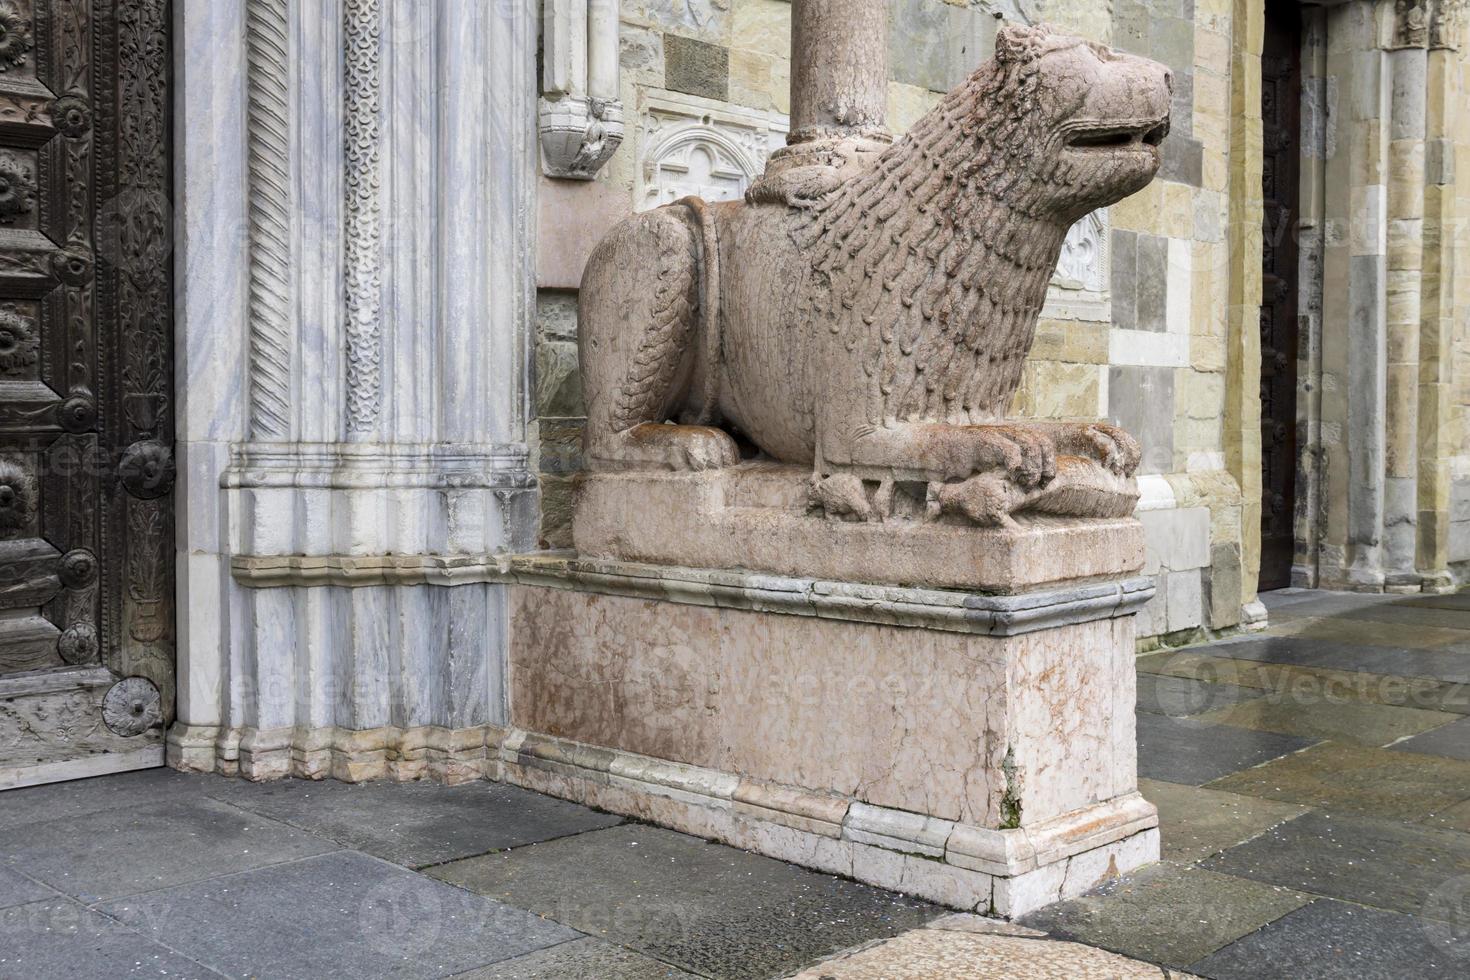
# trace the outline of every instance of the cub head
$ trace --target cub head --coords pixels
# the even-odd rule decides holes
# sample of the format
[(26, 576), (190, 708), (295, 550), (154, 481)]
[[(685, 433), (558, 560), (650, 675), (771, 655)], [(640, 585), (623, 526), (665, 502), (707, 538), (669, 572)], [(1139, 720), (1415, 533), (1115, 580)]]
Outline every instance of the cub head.
[(1067, 223), (1143, 189), (1152, 179), (1160, 166), (1160, 144), (1168, 132), (1173, 75), (1163, 65), (1075, 37), (1054, 33), (1050, 28), (1007, 25), (998, 31), (995, 60), (978, 71), (975, 80), (981, 82), (978, 128), (981, 140), (1004, 142), (990, 158), (1031, 178), (1015, 185), (1008, 197), (1022, 195), (1029, 214), (1053, 214)]

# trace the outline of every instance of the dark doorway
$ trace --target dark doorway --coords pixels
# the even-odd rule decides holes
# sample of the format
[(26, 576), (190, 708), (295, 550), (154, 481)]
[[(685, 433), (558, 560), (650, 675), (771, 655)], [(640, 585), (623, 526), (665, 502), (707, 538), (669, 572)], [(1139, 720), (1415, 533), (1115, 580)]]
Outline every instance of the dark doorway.
[(31, 0), (0, 5), (0, 788), (163, 764), (163, 729), (172, 716), (174, 683), (173, 514), (173, 414), (170, 211), (170, 0)]
[(1297, 457), (1298, 254), (1296, 233), (1299, 215), (1300, 163), (1301, 14), (1297, 3), (1267, 3), (1262, 72), (1263, 166), (1263, 292), (1260, 312), (1262, 497), (1260, 590), (1290, 586), (1294, 547), (1294, 512)]

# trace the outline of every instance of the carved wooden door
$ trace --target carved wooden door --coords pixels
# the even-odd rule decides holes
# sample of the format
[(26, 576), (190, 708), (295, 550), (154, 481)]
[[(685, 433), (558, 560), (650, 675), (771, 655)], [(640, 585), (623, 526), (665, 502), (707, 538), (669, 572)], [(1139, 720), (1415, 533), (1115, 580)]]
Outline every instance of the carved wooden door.
[(1263, 294), (1260, 312), (1262, 497), (1260, 590), (1289, 587), (1294, 550), (1294, 519), (1297, 460), (1298, 253), (1297, 238), (1300, 180), (1300, 10), (1297, 4), (1281, 2), (1267, 5), (1267, 30), (1262, 61), (1263, 162), (1264, 221), (1263, 248)]
[(0, 0), (0, 788), (162, 763), (162, 730), (172, 714), (174, 666), (172, 546), (173, 427), (171, 362), (169, 0)]

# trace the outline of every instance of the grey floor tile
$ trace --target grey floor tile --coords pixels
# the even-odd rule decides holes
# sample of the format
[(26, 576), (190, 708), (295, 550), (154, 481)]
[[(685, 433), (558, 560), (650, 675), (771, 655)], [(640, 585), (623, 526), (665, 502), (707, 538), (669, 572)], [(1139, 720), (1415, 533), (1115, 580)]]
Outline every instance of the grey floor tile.
[(0, 976), (8, 980), (88, 980), (95, 978), (218, 978), (218, 974), (148, 938), (106, 916), (67, 899), (58, 898), (0, 910)]
[(1206, 648), (1215, 656), (1285, 665), (1319, 667), (1405, 677), (1423, 677), (1454, 683), (1470, 683), (1470, 656), (1453, 650), (1347, 644), (1335, 641), (1299, 636), (1270, 636), (1232, 640)]
[(1428, 814), (1440, 812), (1470, 798), (1470, 762), (1427, 755), (1325, 741), (1306, 750), (1214, 781), (1210, 788), (1393, 821), (1413, 822)]
[(1023, 918), (1022, 923), (1060, 938), (1079, 941), (1168, 966), (1183, 967), (1307, 903), (1311, 897), (1291, 890), (1193, 868), (1162, 864), (1108, 883), (1083, 897), (1054, 905)]
[(695, 980), (695, 976), (668, 964), (647, 957), (628, 949), (594, 938), (584, 938), (462, 974), (453, 980)]
[(58, 893), (53, 889), (15, 871), (0, 865), (0, 909), (58, 897)]
[(1276, 598), (1284, 589), (1274, 593), (1261, 593), (1261, 601), (1267, 605), (1269, 622), (1287, 618), (1339, 616), (1375, 608), (1384, 605), (1390, 605), (1400, 597), (1378, 594), (1336, 592), (1323, 590), (1292, 590), (1280, 600)]
[(1266, 976), (1313, 980), (1461, 980), (1470, 973), (1470, 938), (1446, 925), (1401, 914), (1321, 899), (1293, 912), (1190, 966), (1190, 972), (1216, 980), (1258, 980)]
[(1420, 606), (1408, 606), (1397, 603), (1386, 603), (1342, 613), (1342, 618), (1399, 624), (1406, 628), (1427, 627), (1470, 630), (1470, 613), (1459, 609), (1447, 608), (1427, 608)]
[(1450, 881), (1470, 874), (1470, 835), (1448, 830), (1359, 817), (1312, 812), (1281, 825), (1203, 862), (1200, 867), (1315, 894), (1410, 914), (1424, 914), (1426, 904)]
[(100, 910), (229, 976), (316, 979), (326, 977), (374, 978), (443, 977), (578, 938), (572, 930), (357, 852), (340, 851), (288, 863), (180, 886), (99, 906)]
[(1392, 604), (1396, 607), (1417, 607), (1454, 610), (1470, 612), (1470, 590), (1461, 592), (1439, 595), (1421, 595), (1398, 600)]
[(237, 782), (214, 786), (210, 793), (233, 804), (396, 863), (418, 867), (616, 825), (622, 818), (504, 784), (477, 782), (452, 787), (426, 781), (411, 783), (373, 782), (356, 785), (333, 781), (286, 780), (267, 784)]
[(1165, 860), (1186, 864), (1197, 861), (1249, 839), (1281, 823), (1307, 812), (1304, 806), (1190, 786), (1144, 779), (1140, 781), (1139, 790), (1146, 800), (1155, 804), (1159, 812), (1162, 855)]
[(1140, 777), (1184, 784), (1199, 785), (1299, 750), (1313, 744), (1313, 739), (1203, 723), (1189, 719), (1179, 719), (1139, 712), (1137, 717), (1138, 767)]
[(1433, 730), (1464, 717), (1448, 713), (1345, 699), (1314, 684), (1285, 689), (1248, 702), (1225, 706), (1198, 716), (1200, 721), (1321, 739), (1336, 739), (1372, 746), (1386, 746), (1408, 736)]
[(301, 858), (336, 849), (332, 842), (206, 797), (158, 801), (125, 809), (92, 812), (62, 820), (38, 822), (6, 829), (0, 861), (63, 892), (92, 902)]
[(937, 917), (944, 911), (926, 903), (662, 829), (638, 825), (627, 825), (436, 867), (429, 873), (479, 893), (494, 897), (696, 973), (723, 978), (781, 977), (823, 956), (872, 940), (890, 937)]
[(35, 787), (0, 791), (0, 828), (45, 821), (61, 820), (94, 812), (123, 810), (156, 802), (163, 797), (174, 800), (202, 795), (206, 782), (226, 782), (220, 777), (185, 774), (170, 769), (158, 768), (70, 781)]
[(1209, 683), (1181, 677), (1142, 672), (1138, 677), (1138, 707), (1140, 711), (1173, 717), (1190, 717), (1263, 696), (1260, 690), (1231, 684)]
[(1470, 718), (1462, 718), (1452, 723), (1394, 744), (1389, 747), (1393, 750), (1420, 753), (1470, 761)]

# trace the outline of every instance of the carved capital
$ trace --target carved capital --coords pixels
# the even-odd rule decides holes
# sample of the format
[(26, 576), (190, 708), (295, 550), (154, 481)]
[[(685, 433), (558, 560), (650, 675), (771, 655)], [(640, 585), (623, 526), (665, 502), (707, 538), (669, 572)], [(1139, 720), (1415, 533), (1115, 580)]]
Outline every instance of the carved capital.
[(567, 95), (555, 100), (542, 98), (539, 110), (539, 127), (545, 172), (550, 176), (567, 179), (591, 180), (622, 143), (625, 130), (621, 101), (579, 97)]

